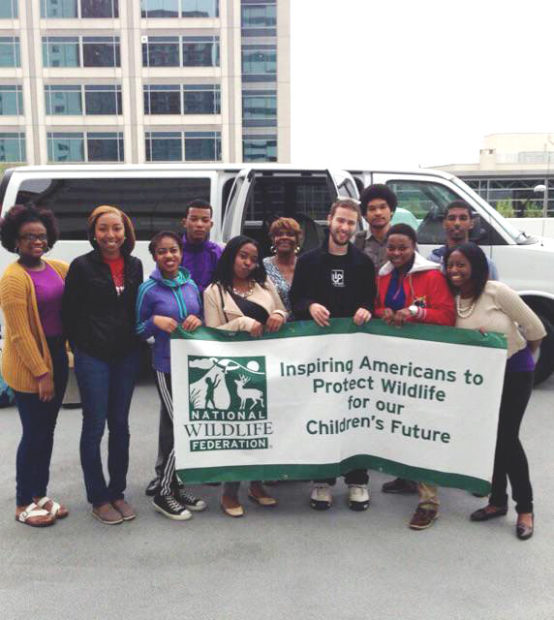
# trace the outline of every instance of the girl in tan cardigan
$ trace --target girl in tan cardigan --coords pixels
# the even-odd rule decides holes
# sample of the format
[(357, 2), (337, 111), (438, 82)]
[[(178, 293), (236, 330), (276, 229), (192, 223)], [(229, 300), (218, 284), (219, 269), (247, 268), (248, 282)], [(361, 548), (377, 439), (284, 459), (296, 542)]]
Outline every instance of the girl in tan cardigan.
[[(223, 252), (215, 271), (213, 282), (204, 292), (204, 313), (206, 326), (233, 331), (246, 331), (255, 337), (261, 336), (264, 331), (274, 332), (279, 330), (286, 320), (287, 315), (282, 302), (273, 284), (267, 277), (264, 266), (260, 259), (258, 245), (254, 240), (244, 236), (239, 236), (230, 240)], [(224, 484), (220, 507), (229, 517), (242, 517), (245, 511), (238, 498), (240, 482), (228, 482)], [(254, 502), (264, 507), (275, 506), (277, 501), (267, 494), (260, 481), (252, 481), (249, 486), (248, 497)]]
[(16, 521), (35, 527), (42, 527), (54, 524), (56, 520), (67, 516), (68, 508), (46, 497), (55, 425), (67, 383), (68, 367), (61, 317), (61, 302), (68, 265), (60, 261), (43, 259), (44, 253), (53, 246), (58, 237), (54, 216), (50, 211), (37, 209), (33, 207), (14, 206), (0, 223), (0, 240), (6, 250), (19, 254), (19, 259), (7, 268), (0, 281), (0, 302), (5, 320), (2, 372), (6, 382), (14, 391), (23, 431), (17, 453), (16, 474)]

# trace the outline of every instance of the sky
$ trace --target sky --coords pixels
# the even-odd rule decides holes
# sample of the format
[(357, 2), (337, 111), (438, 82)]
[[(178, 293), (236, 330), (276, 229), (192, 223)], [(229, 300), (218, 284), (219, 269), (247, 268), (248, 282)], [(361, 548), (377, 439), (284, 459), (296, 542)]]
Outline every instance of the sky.
[(531, 132), (554, 132), (554, 3), (531, 0), (512, 3), (494, 0), (455, 2), (447, 0), (291, 0), (291, 161), (345, 167), (414, 167), (477, 162), (484, 135), (496, 133)]

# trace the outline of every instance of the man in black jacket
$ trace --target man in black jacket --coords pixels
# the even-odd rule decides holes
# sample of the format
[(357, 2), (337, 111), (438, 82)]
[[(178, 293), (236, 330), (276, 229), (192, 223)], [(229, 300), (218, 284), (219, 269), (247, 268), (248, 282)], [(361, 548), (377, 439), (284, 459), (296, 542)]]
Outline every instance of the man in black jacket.
[[(321, 327), (329, 326), (329, 318), (351, 317), (358, 326), (370, 320), (376, 293), (375, 269), (371, 260), (349, 242), (361, 217), (358, 202), (351, 199), (339, 199), (332, 206), (328, 216), (329, 234), (322, 245), (300, 257), (297, 263), (290, 293), (290, 298), (294, 315), (297, 320), (312, 319)], [(348, 506), (354, 510), (366, 510), (369, 504), (368, 475), (366, 470), (353, 470), (344, 477), (349, 489)], [(335, 479), (315, 481), (310, 500), (311, 507), (320, 510), (330, 508), (332, 500), (330, 485), (335, 484)]]

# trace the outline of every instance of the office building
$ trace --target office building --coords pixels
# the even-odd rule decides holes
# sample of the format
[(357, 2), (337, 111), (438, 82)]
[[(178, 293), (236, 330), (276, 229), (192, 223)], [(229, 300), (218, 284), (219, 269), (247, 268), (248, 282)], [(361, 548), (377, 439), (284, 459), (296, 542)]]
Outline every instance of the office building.
[(290, 161), (289, 0), (0, 0), (0, 164), (25, 162), (31, 164), (87, 162), (187, 162)]

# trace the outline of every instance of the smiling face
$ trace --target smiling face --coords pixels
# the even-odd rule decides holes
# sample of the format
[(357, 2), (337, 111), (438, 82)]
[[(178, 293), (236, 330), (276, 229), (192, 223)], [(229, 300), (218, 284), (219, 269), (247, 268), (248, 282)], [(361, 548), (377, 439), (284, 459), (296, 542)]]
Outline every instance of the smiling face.
[(206, 240), (213, 225), (210, 208), (189, 207), (187, 215), (182, 221), (183, 226), (186, 232), (187, 240), (192, 243), (200, 243)]
[(106, 257), (116, 258), (120, 253), (120, 249), (125, 240), (125, 228), (121, 217), (114, 213), (105, 213), (97, 218), (94, 231), (94, 235), (100, 251)]
[(410, 262), (414, 255), (415, 251), (415, 246), (411, 238), (403, 234), (393, 234), (388, 236), (386, 249), (388, 258), (395, 268), (400, 269)]
[(473, 227), (473, 221), (469, 212), (468, 209), (461, 207), (455, 207), (450, 209), (449, 209), (443, 221), (443, 226), (445, 230), (447, 241), (449, 245), (458, 245), (468, 241), (470, 232)]
[(328, 217), (329, 231), (330, 237), (336, 246), (343, 247), (347, 245), (350, 239), (355, 232), (358, 220), (358, 214), (353, 209), (338, 206), (333, 215)]
[(371, 230), (381, 231), (385, 229), (389, 226), (392, 217), (392, 213), (389, 205), (383, 198), (376, 198), (367, 203), (365, 218), (369, 225)]
[(279, 228), (272, 233), (272, 243), (277, 254), (285, 254), (287, 255), (295, 251), (298, 244), (298, 239), (296, 234), (291, 230), (284, 228)]
[(48, 237), (46, 227), (39, 221), (27, 222), (21, 225), (18, 232), (18, 238), (16, 244), (20, 257), (27, 259), (36, 260), (40, 259), (45, 252), (48, 246)]
[(162, 274), (164, 278), (171, 279), (175, 277), (178, 273), (182, 258), (182, 253), (176, 241), (172, 237), (166, 236), (168, 237), (162, 237), (158, 242), (154, 251), (154, 259), (158, 268)]
[(460, 290), (463, 293), (470, 293), (474, 287), (472, 280), (472, 270), (470, 262), (462, 252), (455, 250), (449, 255), (446, 268), (447, 277), (455, 288)]
[(249, 279), (252, 272), (258, 265), (258, 251), (255, 245), (251, 243), (246, 243), (240, 247), (235, 258), (233, 268), (233, 275), (235, 279), (244, 281)]

